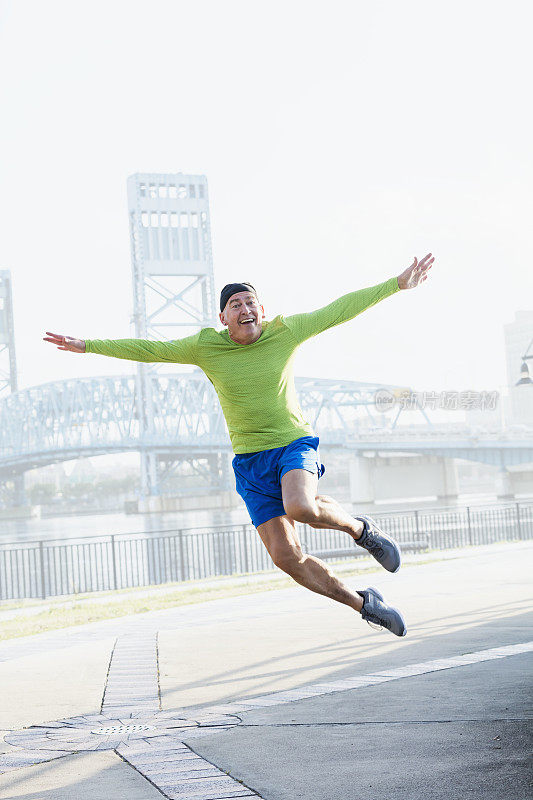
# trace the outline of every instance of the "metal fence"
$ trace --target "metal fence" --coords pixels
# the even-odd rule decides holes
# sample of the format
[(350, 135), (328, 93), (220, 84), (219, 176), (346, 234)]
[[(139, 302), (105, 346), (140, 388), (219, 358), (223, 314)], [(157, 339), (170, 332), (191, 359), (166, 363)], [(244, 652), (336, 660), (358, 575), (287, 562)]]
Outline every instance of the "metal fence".
[[(191, 529), (73, 539), (0, 544), (0, 600), (47, 597), (187, 581), (223, 575), (256, 573), (274, 568), (272, 562), (255, 529), (249, 524), (214, 529)], [(494, 505), (393, 512), (372, 515), (378, 524), (398, 541), (404, 550), (443, 549), (503, 541), (533, 539), (533, 502)], [(366, 554), (348, 534), (330, 530), (317, 530), (300, 524), (299, 533), (304, 551), (344, 559)]]

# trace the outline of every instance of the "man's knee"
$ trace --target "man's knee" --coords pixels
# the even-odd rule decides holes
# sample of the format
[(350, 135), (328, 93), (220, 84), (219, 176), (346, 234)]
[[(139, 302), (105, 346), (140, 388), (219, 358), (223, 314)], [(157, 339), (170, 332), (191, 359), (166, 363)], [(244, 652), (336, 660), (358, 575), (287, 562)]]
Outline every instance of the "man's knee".
[(335, 499), (333, 497), (326, 495), (320, 494), (315, 497), (315, 501), (323, 503), (336, 503)]
[(284, 503), (287, 515), (294, 520), (304, 523), (313, 523), (319, 521), (319, 508), (316, 501), (296, 500), (288, 503)]

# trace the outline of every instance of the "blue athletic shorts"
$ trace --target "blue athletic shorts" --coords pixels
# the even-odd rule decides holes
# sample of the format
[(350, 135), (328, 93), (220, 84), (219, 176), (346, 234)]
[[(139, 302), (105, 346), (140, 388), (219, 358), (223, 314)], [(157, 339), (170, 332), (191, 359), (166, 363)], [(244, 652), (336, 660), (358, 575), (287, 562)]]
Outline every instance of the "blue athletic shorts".
[(232, 464), (235, 474), (237, 491), (244, 501), (255, 527), (275, 517), (286, 514), (282, 501), (281, 478), (287, 472), (294, 469), (304, 469), (321, 477), (325, 471), (324, 465), (320, 463), (318, 437), (304, 436), (285, 446), (257, 452), (235, 455)]

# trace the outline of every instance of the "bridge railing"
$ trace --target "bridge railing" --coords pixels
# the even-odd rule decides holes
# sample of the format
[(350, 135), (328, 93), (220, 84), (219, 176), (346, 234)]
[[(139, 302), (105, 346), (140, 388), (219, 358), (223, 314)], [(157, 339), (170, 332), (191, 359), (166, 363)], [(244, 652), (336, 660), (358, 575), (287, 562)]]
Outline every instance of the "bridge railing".
[[(187, 581), (225, 575), (257, 573), (274, 568), (272, 562), (253, 525), (244, 525), (188, 529), (73, 539), (0, 544), (0, 600), (49, 597)], [(533, 539), (533, 502), (507, 503), (491, 506), (476, 506), (380, 513), (371, 515), (406, 550), (439, 550), (504, 541)], [(341, 560), (367, 555), (346, 533), (329, 530), (317, 530), (300, 524), (299, 532), (304, 552)]]

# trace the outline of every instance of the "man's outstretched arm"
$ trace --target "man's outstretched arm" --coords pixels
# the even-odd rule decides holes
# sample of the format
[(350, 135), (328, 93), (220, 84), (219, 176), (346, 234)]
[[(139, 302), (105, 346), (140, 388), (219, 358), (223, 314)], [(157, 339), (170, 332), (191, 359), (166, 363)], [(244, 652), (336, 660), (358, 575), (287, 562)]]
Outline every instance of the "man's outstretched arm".
[(62, 335), (55, 334), (51, 332), (46, 332), (47, 336), (42, 339), (57, 346), (59, 350), (67, 351), (77, 353), (86, 353), (86, 344), (85, 340), (75, 338)]
[(408, 289), (413, 288), (427, 279), (427, 273), (431, 267), (434, 261), (434, 257), (429, 252), (419, 263), (415, 255), (413, 263), (397, 277), (399, 288), (402, 289)]
[(398, 276), (377, 285), (352, 292), (341, 297), (324, 307), (316, 311), (284, 317), (284, 322), (300, 343), (313, 336), (332, 327), (352, 319), (378, 302), (402, 289), (413, 288), (427, 279), (427, 272), (431, 267), (434, 259), (430, 253), (419, 262), (415, 257), (414, 262)]
[(130, 360), (146, 362), (163, 362), (196, 364), (197, 349), (199, 334), (168, 342), (139, 339), (99, 340), (84, 340), (47, 332), (47, 336), (42, 339), (58, 346), (59, 350), (77, 353), (92, 353)]

